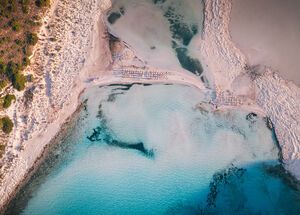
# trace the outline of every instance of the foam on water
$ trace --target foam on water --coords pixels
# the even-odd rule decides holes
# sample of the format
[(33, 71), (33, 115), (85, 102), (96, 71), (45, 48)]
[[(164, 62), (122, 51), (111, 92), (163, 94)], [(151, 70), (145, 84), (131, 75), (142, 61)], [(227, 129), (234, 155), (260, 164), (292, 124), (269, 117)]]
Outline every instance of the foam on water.
[[(273, 171), (278, 163), (278, 150), (273, 141), (272, 134), (261, 117), (240, 111), (210, 111), (205, 104), (206, 96), (197, 90), (189, 87), (174, 85), (170, 86), (162, 85), (145, 86), (141, 85), (113, 86), (90, 89), (83, 98), (88, 100), (77, 125), (62, 145), (72, 146), (64, 154), (59, 149), (53, 158), (60, 157), (61, 162), (53, 167), (46, 177), (37, 184), (36, 179), (46, 170), (41, 169), (30, 183), (37, 187), (33, 192), (29, 192), (33, 188), (27, 188), (27, 195), (17, 201), (15, 207), (20, 209), (22, 200), (27, 202), (22, 214), (185, 214), (211, 213), (216, 214), (228, 214), (273, 213), (277, 212), (295, 214), (300, 211), (296, 201), (300, 194), (283, 183), (281, 178)], [(150, 157), (140, 148), (129, 148), (136, 143), (142, 143), (145, 149), (153, 152)], [(289, 204), (279, 204), (284, 202)]]

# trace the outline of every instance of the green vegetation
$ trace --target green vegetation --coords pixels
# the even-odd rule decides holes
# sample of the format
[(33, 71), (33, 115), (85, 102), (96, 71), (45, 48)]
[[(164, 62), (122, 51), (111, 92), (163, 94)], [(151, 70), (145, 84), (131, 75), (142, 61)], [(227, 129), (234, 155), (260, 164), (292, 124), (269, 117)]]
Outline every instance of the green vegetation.
[(15, 101), (16, 99), (15, 95), (7, 94), (9, 95), (4, 96), (3, 100), (3, 104), (2, 105), (4, 109), (5, 107), (5, 109), (11, 106), (12, 101)]
[(35, 2), (38, 7), (45, 7), (50, 5), (50, 0), (36, 0), (36, 2)]
[(28, 14), (29, 10), (29, 8), (30, 0), (21, 0), (19, 1), (22, 6), (22, 11), (24, 14)]
[(30, 63), (30, 61), (28, 57), (27, 56), (23, 58), (22, 66), (23, 65), (24, 66), (28, 66)]
[[(38, 41), (38, 37), (36, 33), (40, 24), (41, 16), (37, 15), (43, 13), (50, 4), (50, 0), (0, 0), (0, 91), (10, 84), (19, 91), (23, 90), (25, 88), (26, 78), (22, 73), (23, 68), (31, 64), (29, 58), (32, 54), (33, 47)], [(11, 99), (6, 101), (4, 105), (5, 107), (10, 105)], [(8, 99), (10, 95), (6, 95)]]
[(12, 131), (13, 127), (13, 123), (9, 117), (6, 116), (0, 119), (0, 127), (4, 133), (8, 134)]
[(0, 90), (1, 90), (6, 87), (8, 83), (7, 80), (0, 80)]
[(36, 33), (32, 33), (28, 32), (26, 35), (26, 38), (27, 44), (31, 45), (35, 45), (37, 43), (38, 39), (38, 37)]
[[(2, 157), (5, 151), (5, 145), (4, 144), (0, 144), (0, 159)], [(0, 178), (1, 178), (1, 177), (0, 176)]]
[(19, 22), (14, 20), (12, 20), (10, 24), (13, 30), (15, 31), (19, 31), (21, 27)]
[(11, 79), (14, 88), (18, 90), (18, 91), (22, 91), (25, 88), (26, 78), (24, 75), (19, 72), (14, 74), (13, 73), (12, 81)]
[[(50, 5), (50, 0), (0, 0), (0, 91), (2, 91), (11, 84), (16, 90), (20, 91), (25, 88), (26, 78), (22, 73), (23, 69), (30, 64), (29, 57), (32, 53), (33, 46), (38, 42), (38, 37), (36, 33), (37, 32), (41, 22), (41, 15), (46, 11), (46, 7)], [(13, 128), (13, 123), (9, 117), (5, 116), (0, 118), (0, 128), (4, 133), (9, 134)], [(0, 101), (0, 107), (4, 108), (8, 108), (11, 106), (12, 102), (16, 100), (15, 96), (11, 94), (6, 95), (4, 94)], [(0, 143), (0, 158), (3, 154), (5, 149), (5, 144)]]
[(33, 47), (38, 41), (38, 37), (36, 33), (37, 32), (41, 22), (41, 14), (46, 11), (46, 7), (50, 5), (50, 0), (0, 0), (0, 90), (2, 90), (10, 81), (15, 89), (22, 90), (25, 86), (26, 78), (20, 73), (24, 68), (30, 64), (29, 56), (31, 56)]
[(20, 71), (22, 67), (18, 64), (14, 63), (10, 61), (7, 65), (5, 71), (6, 78), (12, 82), (13, 87), (19, 91), (21, 91), (25, 88), (26, 78)]

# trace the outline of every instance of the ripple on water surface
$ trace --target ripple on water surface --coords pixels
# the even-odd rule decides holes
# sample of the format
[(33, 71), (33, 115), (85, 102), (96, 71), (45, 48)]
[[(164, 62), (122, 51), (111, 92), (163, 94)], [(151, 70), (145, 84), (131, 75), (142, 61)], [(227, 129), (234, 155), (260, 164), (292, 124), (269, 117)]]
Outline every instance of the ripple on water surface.
[(76, 126), (67, 137), (45, 162), (57, 159), (60, 161), (47, 168), (47, 163), (37, 172), (36, 176), (16, 199), (12, 214), (22, 211), (23, 214), (191, 214), (299, 214), (299, 193), (284, 183), (282, 178), (278, 173), (278, 150), (273, 140), (272, 132), (267, 128), (265, 120), (255, 114), (230, 110), (212, 112), (206, 102), (206, 96), (193, 88), (175, 85), (154, 85), (148, 86), (134, 85), (130, 86), (112, 86), (90, 89), (82, 99), (87, 99), (86, 105)]

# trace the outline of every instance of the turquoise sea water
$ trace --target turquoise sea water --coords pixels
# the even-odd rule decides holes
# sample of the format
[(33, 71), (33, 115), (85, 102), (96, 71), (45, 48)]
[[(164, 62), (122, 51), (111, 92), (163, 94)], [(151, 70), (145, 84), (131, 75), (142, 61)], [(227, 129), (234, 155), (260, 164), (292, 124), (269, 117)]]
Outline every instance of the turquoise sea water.
[(175, 85), (134, 85), (130, 86), (112, 86), (89, 89), (83, 97), (85, 106), (75, 126), (69, 134), (52, 152), (27, 186), (18, 196), (10, 209), (9, 214), (41, 214), (46, 215), (63, 214), (300, 214), (300, 194), (292, 186), (287, 184), (278, 161), (278, 151), (271, 131), (267, 128), (265, 120), (255, 114), (241, 111), (226, 110), (213, 112), (208, 109), (206, 103), (206, 95), (191, 87)]

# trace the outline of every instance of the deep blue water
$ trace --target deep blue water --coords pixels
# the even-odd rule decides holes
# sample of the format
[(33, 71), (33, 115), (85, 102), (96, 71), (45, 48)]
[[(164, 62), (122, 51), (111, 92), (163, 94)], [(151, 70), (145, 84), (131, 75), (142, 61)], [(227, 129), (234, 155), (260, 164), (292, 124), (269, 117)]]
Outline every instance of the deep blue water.
[(87, 100), (76, 124), (63, 141), (55, 147), (33, 178), (18, 196), (10, 210), (10, 214), (40, 214), (47, 215), (58, 214), (62, 215), (73, 214), (300, 214), (300, 195), (289, 181), (278, 160), (278, 150), (271, 131), (262, 117), (242, 111), (225, 110), (214, 112), (208, 109), (206, 95), (193, 88), (176, 85), (154, 85), (148, 86), (134, 85), (132, 86), (114, 86), (89, 89), (82, 99)]

